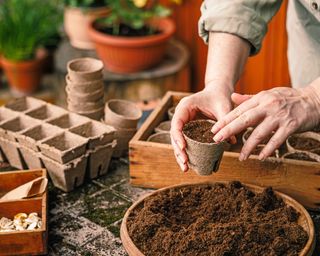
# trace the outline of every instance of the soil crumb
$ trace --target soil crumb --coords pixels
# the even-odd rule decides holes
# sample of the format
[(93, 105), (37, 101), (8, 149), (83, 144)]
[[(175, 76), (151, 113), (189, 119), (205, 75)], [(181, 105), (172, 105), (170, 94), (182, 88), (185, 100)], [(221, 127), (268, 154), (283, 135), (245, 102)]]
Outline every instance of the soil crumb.
[(303, 138), (297, 137), (293, 137), (289, 139), (292, 146), (293, 147), (298, 150), (312, 150), (318, 148), (320, 148), (320, 141), (310, 138)]
[(185, 125), (184, 126), (183, 131), (186, 136), (196, 141), (204, 143), (213, 143), (214, 141), (213, 139), (214, 135), (211, 131), (213, 124), (207, 121), (203, 120), (199, 120), (199, 122), (193, 121), (195, 122), (190, 122)]
[(149, 198), (128, 217), (128, 225), (129, 235), (139, 249), (146, 255), (159, 256), (170, 255), (215, 255), (219, 256), (244, 255), (285, 255), (289, 256), (298, 255), (305, 245), (309, 236), (297, 222), (299, 215), (292, 207), (286, 205), (281, 198), (277, 197), (271, 188), (267, 188), (261, 193), (255, 193), (246, 188), (239, 182), (232, 182), (226, 185), (219, 183), (212, 185), (198, 185), (172, 189), (153, 196)]

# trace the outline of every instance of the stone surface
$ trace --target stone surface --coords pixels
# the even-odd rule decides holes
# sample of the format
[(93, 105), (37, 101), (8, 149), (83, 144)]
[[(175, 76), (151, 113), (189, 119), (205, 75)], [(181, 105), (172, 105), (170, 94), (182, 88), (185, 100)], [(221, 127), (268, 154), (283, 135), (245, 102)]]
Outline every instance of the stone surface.
[[(108, 174), (91, 182), (86, 182), (84, 185), (69, 193), (65, 193), (53, 187), (53, 185), (49, 183), (49, 255), (81, 255), (122, 256), (127, 255), (121, 244), (119, 236), (119, 231), (122, 219), (125, 212), (130, 205), (140, 197), (151, 192), (153, 190), (132, 187), (129, 183), (128, 159), (121, 159), (119, 160), (113, 160), (110, 165), (110, 170)], [(310, 212), (316, 227), (317, 235), (317, 240), (320, 241), (320, 212)], [(0, 163), (0, 171), (8, 171), (13, 169), (6, 164)], [(320, 244), (318, 243), (314, 256), (320, 255)]]

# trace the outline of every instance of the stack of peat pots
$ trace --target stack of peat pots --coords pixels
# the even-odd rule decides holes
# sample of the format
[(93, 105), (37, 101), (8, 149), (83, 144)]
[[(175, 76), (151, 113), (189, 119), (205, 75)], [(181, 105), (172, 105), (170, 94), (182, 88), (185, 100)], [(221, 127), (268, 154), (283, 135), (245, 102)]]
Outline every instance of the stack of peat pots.
[(80, 59), (75, 59), (69, 62), (67, 66), (68, 72), (66, 79), (67, 84), (66, 88), (67, 98), (67, 102), (68, 110), (90, 118), (96, 120), (102, 120), (104, 113), (104, 87), (102, 69), (103, 71), (103, 63), (99, 60), (91, 58), (78, 58)]
[(85, 177), (93, 179), (106, 173), (116, 144), (114, 128), (105, 124), (65, 110), (59, 107), (31, 97), (21, 98), (0, 108), (0, 160), (9, 162), (11, 166), (20, 169), (33, 169), (46, 168), (51, 178), (54, 185), (64, 191), (68, 192), (84, 183)]
[(128, 152), (129, 142), (136, 132), (137, 128), (138, 122), (142, 115), (142, 111), (137, 107), (137, 105), (132, 102), (118, 99), (114, 99), (107, 102), (105, 106), (105, 116), (104, 120), (106, 124), (113, 126), (116, 130), (117, 145), (113, 153), (113, 157), (120, 157), (124, 155)]

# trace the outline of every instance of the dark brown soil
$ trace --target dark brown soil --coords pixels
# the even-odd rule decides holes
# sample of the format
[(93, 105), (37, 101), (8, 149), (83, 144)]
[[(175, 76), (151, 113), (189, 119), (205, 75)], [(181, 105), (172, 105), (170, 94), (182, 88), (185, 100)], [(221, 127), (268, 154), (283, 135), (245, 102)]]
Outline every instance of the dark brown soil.
[(288, 255), (298, 255), (305, 245), (309, 236), (297, 222), (299, 215), (292, 207), (286, 205), (282, 200), (274, 195), (272, 188), (267, 188), (263, 193), (255, 194), (246, 188), (239, 182), (233, 182), (227, 185), (218, 183), (214, 185), (201, 185), (172, 189), (150, 197), (132, 212), (128, 219), (128, 227), (129, 235), (136, 245), (145, 255), (160, 256), (168, 255), (172, 256), (179, 255), (215, 255), (219, 256), (236, 255), (242, 256), (263, 255)]
[(290, 142), (291, 146), (298, 150), (310, 150), (318, 148), (320, 148), (320, 141), (314, 140), (316, 139), (308, 138), (292, 137), (291, 139), (290, 137)]
[(203, 121), (199, 122), (190, 122), (185, 125), (183, 129), (184, 134), (188, 137), (196, 141), (204, 143), (213, 143), (214, 141), (213, 139), (214, 135), (211, 131), (213, 124), (209, 122), (206, 122)]
[[(124, 24), (120, 24), (119, 29), (119, 33), (116, 34), (117, 36), (132, 37), (141, 37), (158, 34), (161, 32), (159, 30), (155, 30), (148, 26), (145, 26), (139, 29), (135, 29), (129, 26)], [(106, 34), (113, 35), (115, 34), (114, 30), (114, 28), (112, 27), (107, 26), (101, 22), (99, 23), (95, 23), (94, 27), (99, 31)]]
[(296, 152), (285, 156), (286, 159), (303, 160), (306, 161), (317, 162), (317, 161), (306, 154), (302, 152)]

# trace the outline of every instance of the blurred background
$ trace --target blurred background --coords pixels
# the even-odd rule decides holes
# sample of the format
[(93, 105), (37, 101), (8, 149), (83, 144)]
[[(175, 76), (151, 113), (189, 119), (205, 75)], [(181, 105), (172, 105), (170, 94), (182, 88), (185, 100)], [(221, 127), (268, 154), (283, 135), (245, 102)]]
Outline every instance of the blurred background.
[[(206, 63), (207, 47), (198, 35), (198, 20), (200, 16), (200, 0), (94, 0), (9, 0), (1, 1), (0, 20), (0, 40), (1, 68), (0, 105), (15, 97), (26, 95), (32, 95), (60, 105), (65, 105), (65, 79), (67, 72), (67, 62), (73, 59), (87, 56), (102, 59), (105, 65), (104, 76), (106, 99), (121, 98), (135, 101), (144, 110), (152, 109), (167, 90), (194, 92), (201, 90), (204, 86), (204, 79)], [(263, 44), (262, 50), (257, 56), (251, 57), (242, 77), (237, 86), (237, 91), (244, 93), (255, 93), (276, 86), (290, 86), (286, 53), (287, 41), (285, 25), (287, 1), (284, 1), (280, 10), (269, 25), (269, 30)], [(174, 23), (167, 26), (175, 26), (174, 34), (167, 39), (163, 56), (155, 55), (148, 57), (144, 56), (149, 45), (142, 46), (138, 55), (131, 55), (114, 48), (115, 45), (124, 45), (123, 41), (115, 41), (111, 38), (111, 43), (105, 43), (105, 38), (111, 37), (130, 40), (135, 32), (140, 33), (151, 19), (168, 19), (168, 16)], [(136, 69), (124, 69), (111, 61), (119, 60), (123, 63), (134, 63), (138, 65), (144, 58), (150, 58), (156, 61), (148, 66), (141, 66)], [(157, 36), (157, 30), (152, 32)]]

